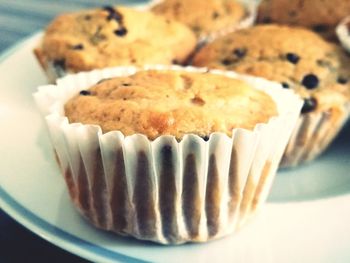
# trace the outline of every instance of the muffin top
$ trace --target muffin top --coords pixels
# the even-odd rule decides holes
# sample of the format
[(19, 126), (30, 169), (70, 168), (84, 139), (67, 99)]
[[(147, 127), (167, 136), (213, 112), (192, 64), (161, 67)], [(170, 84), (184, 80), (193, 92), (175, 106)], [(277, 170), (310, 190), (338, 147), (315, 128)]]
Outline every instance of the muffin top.
[(326, 41), (318, 35), (307, 29), (273, 25), (263, 25), (237, 31), (218, 39), (201, 49), (194, 58), (193, 65), (220, 69), (233, 70), (242, 73), (263, 77), (267, 79), (280, 82), (286, 88), (292, 88), (304, 98), (305, 102), (302, 112), (323, 111), (343, 104), (349, 100), (350, 94), (350, 60), (341, 48)]
[(284, 24), (307, 27), (319, 33), (327, 38), (334, 38), (335, 34), (334, 29), (341, 19), (350, 14), (350, 1), (345, 0), (303, 0), (299, 1), (291, 0), (263, 0), (260, 5), (258, 11), (258, 23), (275, 23)]
[(59, 66), (74, 72), (90, 70), (110, 66), (122, 65), (163, 64), (182, 63), (196, 46), (196, 38), (192, 31), (185, 25), (154, 14), (150, 12), (137, 10), (125, 7), (106, 7), (98, 9), (60, 15), (48, 26), (40, 46), (35, 51), (42, 65), (46, 67), (48, 62), (53, 62), (54, 66)]
[(196, 134), (206, 139), (212, 132), (221, 132), (231, 136), (232, 129), (237, 128), (253, 129), (257, 123), (267, 123), (270, 118), (277, 115), (277, 106), (271, 97), (264, 92), (250, 86), (243, 81), (221, 75), (209, 73), (192, 73), (184, 71), (163, 71), (150, 70), (137, 72), (133, 75), (103, 80), (69, 100), (65, 105), (65, 114), (71, 123), (76, 122), (99, 125), (104, 133), (110, 131), (119, 130), (125, 135), (140, 133), (146, 135), (150, 140), (162, 135), (172, 135), (179, 139), (189, 133)]
[(240, 3), (234, 0), (193, 0), (189, 1), (181, 0), (164, 0), (152, 8), (153, 12), (163, 15), (168, 18), (177, 20), (189, 26), (198, 37), (206, 36), (221, 30), (229, 28), (236, 25), (243, 20), (246, 15), (245, 7)]

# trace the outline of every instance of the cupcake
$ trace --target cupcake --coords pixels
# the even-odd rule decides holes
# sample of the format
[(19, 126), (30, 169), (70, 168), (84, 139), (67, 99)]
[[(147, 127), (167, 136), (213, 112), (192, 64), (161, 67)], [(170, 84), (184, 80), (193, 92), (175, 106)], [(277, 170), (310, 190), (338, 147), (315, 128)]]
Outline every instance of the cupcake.
[(190, 27), (192, 30), (200, 40), (207, 40), (213, 38), (218, 35), (226, 33), (238, 28), (245, 27), (252, 25), (255, 19), (256, 9), (256, 5), (252, 2), (248, 4), (238, 0), (209, 0), (205, 1), (197, 0), (188, 1), (182, 0), (157, 0), (153, 2), (151, 10), (155, 13), (162, 15), (170, 19), (173, 19), (183, 23)]
[(93, 10), (88, 10), (75, 13), (64, 14), (57, 17), (47, 28), (40, 43), (34, 51), (37, 58), (51, 81), (68, 73), (73, 73), (111, 66), (127, 65), (162, 64), (183, 63), (192, 52), (196, 45), (196, 37), (187, 26), (175, 21), (170, 20), (147, 11), (142, 11), (124, 7), (106, 7)]
[(72, 75), (59, 80), (56, 89), (52, 85), (40, 87), (34, 97), (47, 122), (53, 145), (72, 200), (80, 212), (96, 227), (145, 240), (166, 244), (178, 244), (188, 242), (203, 242), (225, 236), (233, 232), (261, 207), (267, 196), (282, 154), (298, 117), (302, 102), (292, 91), (280, 89), (280, 85), (262, 79), (237, 75), (231, 72), (209, 71), (205, 69), (160, 66), (140, 69), (132, 67), (120, 67)]
[(258, 17), (257, 19), (258, 23), (274, 23), (291, 25), (296, 26), (306, 27), (320, 34), (327, 39), (335, 40), (335, 29), (338, 23), (346, 16), (350, 14), (350, 1), (338, 0), (322, 0), (324, 1), (314, 0), (295, 1), (287, 0), (262, 0), (258, 9)]
[(316, 34), (306, 29), (274, 25), (261, 25), (246, 29), (240, 30), (218, 39), (201, 49), (195, 56), (193, 61), (193, 65), (225, 70), (232, 70), (240, 73), (249, 74), (280, 82), (285, 89), (293, 89), (304, 99), (304, 103), (299, 120), (285, 153), (281, 165), (282, 167), (293, 166), (312, 160), (322, 153), (335, 137), (349, 116), (350, 68), (350, 60), (341, 48), (324, 40)]

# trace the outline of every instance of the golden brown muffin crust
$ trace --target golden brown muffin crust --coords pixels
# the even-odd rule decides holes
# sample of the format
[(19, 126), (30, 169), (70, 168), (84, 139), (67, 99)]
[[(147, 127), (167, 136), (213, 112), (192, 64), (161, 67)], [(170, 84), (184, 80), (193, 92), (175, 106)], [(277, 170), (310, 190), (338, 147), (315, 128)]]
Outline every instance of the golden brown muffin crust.
[(59, 66), (74, 72), (90, 70), (110, 66), (124, 65), (163, 64), (171, 64), (175, 61), (180, 63), (184, 61), (196, 46), (196, 38), (188, 27), (180, 23), (165, 18), (146, 11), (139, 11), (124, 7), (106, 7), (99, 9), (60, 15), (47, 27), (41, 46), (34, 50), (44, 68), (49, 62), (53, 62), (54, 66)]
[(350, 14), (350, 1), (346, 0), (268, 0), (263, 0), (258, 9), (258, 23), (274, 23), (285, 24), (310, 28), (328, 38), (334, 38), (334, 30), (336, 26), (341, 20), (343, 18)]
[(194, 31), (197, 36), (204, 36), (236, 25), (243, 20), (246, 14), (245, 7), (240, 3), (234, 0), (193, 0), (189, 1), (183, 0), (165, 0), (152, 8), (152, 11), (158, 14), (163, 15), (168, 18), (177, 20), (189, 26)]
[(307, 29), (273, 25), (262, 25), (240, 30), (218, 39), (205, 47), (194, 57), (194, 65), (220, 69), (233, 70), (238, 72), (262, 77), (282, 83), (285, 88), (292, 88), (304, 98), (309, 107), (305, 112), (316, 110), (320, 111), (344, 104), (350, 98), (350, 60), (341, 48), (324, 40), (318, 35)]
[(214, 132), (223, 132), (230, 136), (233, 128), (240, 128), (253, 129), (257, 123), (266, 123), (271, 117), (276, 115), (277, 111), (275, 103), (269, 95), (250, 86), (243, 81), (219, 75), (207, 73), (190, 73), (182, 71), (142, 71), (127, 77), (120, 77), (102, 81), (69, 101), (65, 104), (65, 113), (70, 122), (80, 122), (84, 124), (93, 124), (100, 125), (104, 133), (118, 129), (126, 135), (141, 133), (152, 139), (162, 135), (171, 135), (181, 139), (185, 134), (192, 133), (205, 137)]

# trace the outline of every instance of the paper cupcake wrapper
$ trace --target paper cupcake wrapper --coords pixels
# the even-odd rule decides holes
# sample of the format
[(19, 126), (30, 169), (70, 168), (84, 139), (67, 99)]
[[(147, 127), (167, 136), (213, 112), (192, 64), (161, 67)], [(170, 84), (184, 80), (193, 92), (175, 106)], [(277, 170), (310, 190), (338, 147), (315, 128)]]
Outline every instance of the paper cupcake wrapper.
[(282, 159), (280, 166), (282, 168), (291, 167), (314, 160), (316, 158), (324, 152), (338, 134), (348, 119), (350, 114), (350, 103), (343, 105), (339, 105), (339, 109), (337, 111), (317, 112), (306, 114), (301, 114), (297, 122), (297, 124), (293, 132)]
[[(63, 106), (66, 101), (80, 91), (89, 87), (104, 78), (134, 74), (139, 69), (132, 67), (121, 67), (68, 76), (58, 81), (57, 86), (51, 85), (39, 87), (39, 91), (33, 95), (46, 120), (54, 149), (56, 153), (72, 199), (79, 211), (97, 227), (124, 235), (166, 244), (177, 244), (187, 242), (201, 242), (221, 237), (233, 232), (265, 202), (283, 152), (299, 114), (302, 102), (292, 91), (282, 89), (279, 84), (252, 77), (240, 76), (232, 72), (210, 71), (214, 73), (241, 79), (266, 92), (275, 100), (278, 107), (279, 115), (270, 119), (268, 123), (256, 125), (255, 130), (234, 129), (231, 138), (222, 133), (213, 133), (207, 141), (193, 134), (186, 135), (179, 141), (172, 136), (161, 136), (153, 141), (140, 134), (125, 137), (121, 132), (115, 131), (103, 134), (99, 126), (74, 123), (70, 124), (64, 115)], [(184, 70), (194, 72), (207, 72), (207, 69), (185, 68), (174, 66), (151, 66), (144, 69), (153, 69)]]
[(350, 34), (349, 36), (350, 31), (350, 27), (348, 26), (346, 26), (350, 24), (350, 15), (342, 20), (336, 28), (336, 33), (339, 40), (341, 44), (347, 52), (350, 52)]
[[(244, 19), (243, 19), (238, 23), (232, 24), (232, 25), (222, 29), (206, 34), (199, 36), (198, 45), (200, 47), (206, 43), (214, 40), (219, 37), (223, 36), (227, 34), (243, 28), (246, 28), (251, 26), (255, 23), (257, 15), (257, 5), (258, 5), (256, 1), (246, 0), (236, 0), (245, 6), (246, 12)], [(164, 1), (162, 0), (152, 0), (149, 4), (144, 7), (145, 10), (149, 10), (151, 9), (156, 5)]]

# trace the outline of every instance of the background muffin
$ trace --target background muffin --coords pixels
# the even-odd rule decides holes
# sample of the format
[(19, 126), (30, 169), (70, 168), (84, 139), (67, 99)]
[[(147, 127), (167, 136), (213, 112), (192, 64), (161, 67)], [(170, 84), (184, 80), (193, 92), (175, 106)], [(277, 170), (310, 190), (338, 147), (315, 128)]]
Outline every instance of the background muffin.
[(338, 0), (304, 0), (300, 1), (290, 0), (263, 0), (260, 4), (258, 11), (258, 23), (275, 23), (306, 27), (311, 29), (329, 39), (335, 40), (335, 28), (342, 18), (350, 14), (350, 1)]
[(145, 11), (139, 11), (124, 7), (107, 7), (99, 9), (60, 15), (48, 26), (41, 43), (35, 50), (35, 54), (46, 71), (55, 77), (64, 75), (67, 71), (71, 73), (118, 65), (168, 64), (184, 62), (196, 45), (196, 38), (189, 28), (182, 24)]
[(194, 65), (220, 69), (232, 70), (257, 76), (280, 82), (284, 88), (292, 88), (304, 98), (304, 103), (299, 128), (295, 130), (293, 140), (288, 147), (282, 163), (283, 166), (291, 166), (315, 158), (332, 140), (342, 126), (348, 115), (348, 107), (350, 88), (349, 84), (350, 74), (350, 60), (341, 48), (324, 40), (316, 34), (306, 29), (272, 25), (265, 25), (237, 31), (219, 39), (204, 47), (194, 58)]
[[(133, 74), (141, 69), (125, 67), (72, 75), (58, 81), (58, 89), (52, 89), (52, 85), (43, 87), (34, 95), (39, 106), (46, 117), (52, 141), (73, 202), (83, 215), (97, 227), (138, 238), (163, 243), (203, 242), (230, 234), (255, 213), (265, 201), (272, 183), (279, 161), (298, 116), (302, 101), (289, 90), (280, 89), (278, 84), (251, 77), (241, 77), (231, 72), (209, 72), (205, 69), (173, 67), (155, 71), (149, 69)], [(96, 83), (106, 77), (119, 77), (112, 79)]]
[(157, 4), (152, 7), (152, 12), (162, 15), (168, 18), (177, 20), (189, 26), (198, 37), (202, 39), (218, 33), (240, 27), (241, 23), (248, 17), (253, 16), (251, 19), (251, 24), (256, 15), (251, 13), (254, 11), (246, 5), (239, 1), (233, 0), (206, 0), (208, 1), (194, 0), (189, 1), (181, 0), (165, 0), (163, 1), (157, 1)]

